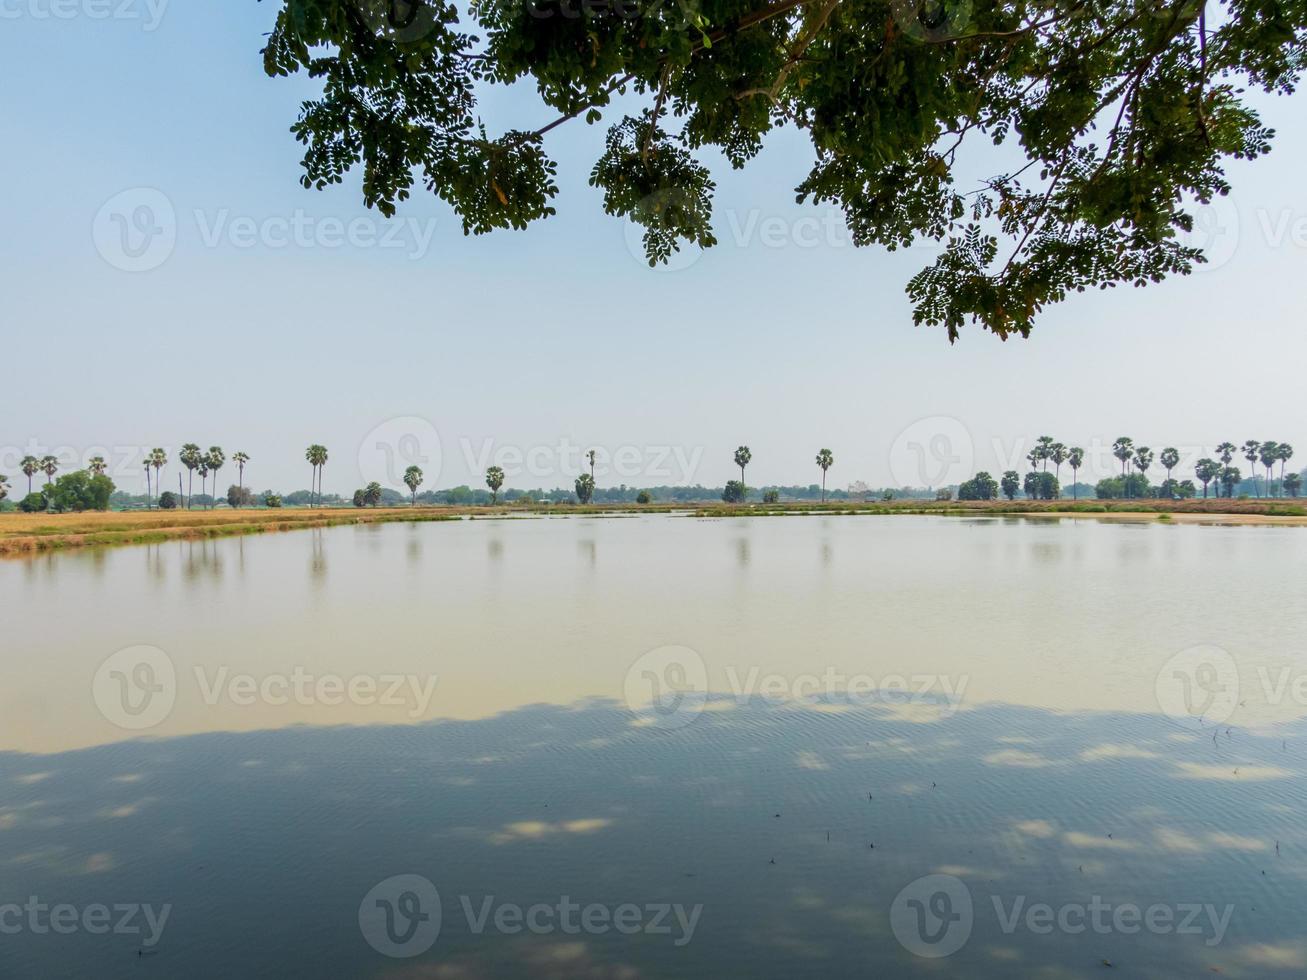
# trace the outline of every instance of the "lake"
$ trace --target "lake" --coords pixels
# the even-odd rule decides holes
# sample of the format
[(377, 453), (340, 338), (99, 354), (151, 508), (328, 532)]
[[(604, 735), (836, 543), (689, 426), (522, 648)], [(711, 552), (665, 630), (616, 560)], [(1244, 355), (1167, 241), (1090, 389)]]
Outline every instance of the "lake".
[(58, 554), (0, 563), (4, 682), (0, 690), (0, 977), (595, 977), (1089, 977), (1107, 968), (1130, 977), (1286, 977), (1307, 971), (1307, 731), (1307, 530), (1292, 527), (1202, 526), (1078, 519), (821, 516), (715, 519), (656, 515), (385, 524)]

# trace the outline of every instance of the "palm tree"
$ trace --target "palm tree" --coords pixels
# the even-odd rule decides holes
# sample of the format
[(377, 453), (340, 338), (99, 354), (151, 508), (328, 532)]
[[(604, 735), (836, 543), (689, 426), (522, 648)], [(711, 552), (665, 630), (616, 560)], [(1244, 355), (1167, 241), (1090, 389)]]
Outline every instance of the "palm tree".
[(1173, 468), (1179, 463), (1180, 457), (1179, 451), (1173, 447), (1167, 447), (1161, 453), (1159, 457), (1159, 461), (1166, 470), (1168, 485), (1171, 481)]
[(591, 481), (594, 481), (596, 457), (596, 449), (590, 449), (586, 455), (589, 462)]
[(20, 463), (20, 468), (23, 474), (27, 477), (28, 483), (28, 495), (32, 493), (31, 483), (33, 475), (40, 471), (40, 462), (34, 456), (28, 455), (23, 457)]
[(1127, 437), (1120, 437), (1114, 442), (1112, 453), (1122, 463), (1122, 478), (1124, 482), (1126, 475), (1126, 468), (1133, 456), (1134, 452), (1133, 442), (1131, 438)]
[(1277, 450), (1277, 455), (1281, 465), (1281, 483), (1283, 488), (1285, 477), (1285, 465), (1290, 458), (1294, 455), (1293, 447), (1287, 443), (1279, 443)]
[(144, 473), (147, 484), (147, 510), (152, 509), (151, 484), (151, 459), (147, 453), (144, 460)]
[(311, 444), (306, 451), (306, 460), (310, 462), (317, 482), (317, 489), (315, 498), (314, 484), (311, 478), (311, 504), (316, 500), (320, 506), (321, 499), (321, 471), (328, 459), (328, 451), (326, 447), (319, 444)]
[(238, 467), (238, 491), (237, 500), (239, 505), (243, 498), (243, 470), (245, 465), (249, 460), (248, 455), (241, 450), (233, 454), (232, 459)]
[(224, 451), (220, 447), (214, 446), (207, 451), (206, 460), (209, 469), (212, 473), (214, 477), (213, 492), (211, 496), (210, 510), (216, 501), (216, 493), (218, 482), (218, 472), (223, 466), (226, 460)]
[(90, 458), (87, 468), (95, 476), (104, 475), (107, 467), (105, 459), (101, 456), (97, 455)]
[(161, 489), (161, 470), (167, 463), (167, 451), (159, 446), (151, 450), (148, 459), (148, 463), (154, 467), (156, 475), (155, 480), (156, 491)]
[(7, 475), (0, 474), (0, 500), (6, 499), (10, 488), (9, 479)]
[(1195, 476), (1202, 483), (1204, 499), (1208, 498), (1208, 483), (1219, 479), (1222, 471), (1221, 465), (1215, 460), (1206, 457), (1199, 460), (1195, 467)]
[(185, 443), (179, 454), (179, 460), (188, 471), (187, 510), (191, 509), (193, 497), (193, 476), (201, 461), (202, 454), (198, 445), (193, 443)]
[(410, 465), (406, 470), (403, 477), (403, 481), (409, 488), (412, 495), (411, 505), (416, 507), (416, 495), (417, 489), (422, 483), (424, 479), (423, 471), (417, 465)]
[(59, 465), (57, 459), (51, 455), (45, 455), (40, 461), (40, 468), (47, 478), (47, 485), (48, 487), (54, 475), (58, 471)]
[(504, 472), (500, 466), (491, 466), (486, 471), (486, 484), (492, 491), (492, 504), (497, 504), (497, 495), (504, 482)]
[(824, 503), (826, 499), (826, 479), (827, 471), (833, 463), (833, 454), (831, 450), (822, 447), (816, 457), (816, 463), (822, 471), (822, 502)]
[(1269, 441), (1261, 444), (1258, 456), (1259, 460), (1267, 471), (1267, 496), (1273, 496), (1272, 488), (1273, 468), (1279, 457), (1279, 448), (1277, 442)]
[(1042, 461), (1044, 471), (1046, 471), (1048, 461), (1051, 457), (1052, 449), (1055, 444), (1053, 438), (1047, 435), (1038, 437), (1034, 455), (1037, 460)]
[(1058, 494), (1060, 498), (1060, 466), (1068, 460), (1069, 454), (1066, 446), (1060, 442), (1056, 442), (1051, 445), (1049, 452), (1049, 457), (1053, 462), (1055, 466), (1055, 476), (1058, 481)]
[(207, 454), (201, 454), (198, 462), (196, 468), (200, 475), (202, 484), (201, 489), (202, 496), (205, 495), (206, 480), (209, 472), (209, 458)]
[(1145, 477), (1145, 486), (1147, 486), (1146, 479), (1146, 474), (1154, 459), (1154, 454), (1150, 447), (1143, 446), (1137, 448), (1134, 458), (1135, 467), (1139, 470), (1140, 474)]
[(1027, 454), (1026, 458), (1031, 470), (1036, 470), (1039, 468), (1042, 458), (1040, 450), (1036, 447)]
[(1261, 493), (1257, 478), (1256, 467), (1260, 454), (1260, 443), (1254, 440), (1247, 440), (1242, 448), (1244, 458), (1249, 462), (1252, 473), (1251, 478), (1254, 484), (1254, 490), (1259, 498)]
[(743, 446), (738, 447), (734, 454), (734, 459), (735, 465), (739, 467), (741, 471), (741, 489), (742, 499), (747, 496), (745, 488), (745, 468), (751, 460), (751, 452), (748, 446)]
[(1085, 451), (1082, 447), (1073, 447), (1069, 450), (1068, 457), (1068, 462), (1073, 470), (1073, 499), (1078, 499), (1078, 470), (1084, 462)]

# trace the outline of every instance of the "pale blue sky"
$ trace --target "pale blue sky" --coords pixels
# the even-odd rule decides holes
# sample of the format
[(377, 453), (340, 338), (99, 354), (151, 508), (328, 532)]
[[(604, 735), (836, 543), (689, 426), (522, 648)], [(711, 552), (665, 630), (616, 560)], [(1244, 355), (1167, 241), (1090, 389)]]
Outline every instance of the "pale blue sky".
[[(720, 482), (732, 476), (731, 451), (742, 441), (753, 447), (749, 483), (814, 481), (817, 448), (836, 451), (830, 485), (902, 483), (904, 430), (921, 418), (945, 417), (971, 441), (974, 466), (1000, 471), (1041, 432), (1087, 447), (1125, 433), (1156, 448), (1269, 438), (1295, 443), (1307, 463), (1303, 368), (1307, 360), (1307, 184), (1303, 180), (1302, 97), (1267, 102), (1267, 119), (1281, 131), (1271, 158), (1231, 168), (1236, 193), (1216, 211), (1216, 267), (1159, 287), (1078, 297), (1046, 314), (1031, 340), (1001, 342), (973, 327), (951, 348), (942, 330), (913, 328), (903, 286), (931, 252), (854, 249), (831, 212), (795, 207), (792, 189), (809, 166), (805, 140), (782, 132), (744, 173), (718, 166), (718, 246), (680, 270), (652, 272), (633, 254), (624, 224), (605, 215), (586, 179), (606, 129), (573, 122), (547, 138), (560, 167), (559, 215), (526, 231), (464, 239), (453, 212), (421, 190), (402, 210), (394, 249), (363, 238), (340, 246), (323, 219), (363, 220), (362, 234), (395, 232), (362, 205), (357, 178), (322, 194), (298, 187), (300, 148), (287, 131), (312, 82), (264, 77), (258, 52), (277, 3), (105, 5), (139, 17), (99, 19), (97, 0), (66, 0), (71, 18), (50, 17), (51, 0), (5, 0), (0, 9), (0, 118), (5, 390), (0, 470), (14, 476), (15, 453), (66, 446), (76, 455), (109, 448), (121, 486), (138, 485), (126, 447), (214, 443), (252, 455), (246, 482), (288, 490), (308, 484), (302, 447), (315, 440), (332, 449), (324, 487), (344, 493), (360, 483), (359, 448), (393, 417), (430, 419), (443, 447), (436, 486), (475, 481), (488, 453), (537, 450), (538, 465), (509, 479), (517, 487), (571, 483), (562, 444), (632, 447), (634, 463), (608, 483)], [(105, 202), (140, 187), (161, 191), (176, 215), (176, 244), (161, 265), (135, 274), (105, 261)], [(549, 118), (528, 89), (488, 97), (481, 109), (495, 131)], [(278, 245), (296, 215), (320, 237)]]

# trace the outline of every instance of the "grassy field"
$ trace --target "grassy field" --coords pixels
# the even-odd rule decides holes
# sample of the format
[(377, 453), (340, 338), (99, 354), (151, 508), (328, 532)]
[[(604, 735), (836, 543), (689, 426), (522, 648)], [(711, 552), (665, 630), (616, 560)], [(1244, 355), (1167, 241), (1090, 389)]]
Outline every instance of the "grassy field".
[(1232, 523), (1307, 524), (1307, 500), (1200, 500), (1187, 501), (1025, 501), (949, 502), (918, 501), (755, 504), (641, 505), (631, 504), (474, 507), (306, 508), (194, 511), (142, 511), (69, 514), (0, 514), (0, 557), (18, 557), (48, 550), (95, 545), (146, 544), (172, 539), (205, 538), (364, 523), (456, 520), (465, 518), (566, 516), (579, 514), (620, 515), (644, 513), (688, 512), (700, 517), (890, 514), (979, 515), (1080, 515), (1111, 519), (1155, 518), (1180, 522), (1209, 521)]

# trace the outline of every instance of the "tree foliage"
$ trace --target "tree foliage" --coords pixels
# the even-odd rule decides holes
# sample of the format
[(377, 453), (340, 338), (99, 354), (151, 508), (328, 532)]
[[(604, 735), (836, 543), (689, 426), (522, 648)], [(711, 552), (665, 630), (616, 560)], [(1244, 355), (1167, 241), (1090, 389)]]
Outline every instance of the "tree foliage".
[[(1042, 308), (1086, 288), (1145, 284), (1190, 271), (1203, 255), (1182, 237), (1194, 225), (1195, 204), (1227, 194), (1226, 163), (1267, 153), (1273, 135), (1250, 105), (1246, 91), (1291, 92), (1303, 68), (1307, 0), (741, 0), (475, 0), (462, 13), (449, 0), (283, 0), (263, 55), (268, 75), (307, 74), (321, 83), (321, 94), (303, 103), (291, 132), (304, 147), (302, 184), (323, 189), (359, 167), (364, 202), (391, 216), (418, 182), (453, 206), (467, 234), (520, 227), (554, 214), (557, 167), (545, 148), (548, 133), (573, 119), (599, 122), (617, 94), (632, 94), (636, 112), (613, 120), (589, 181), (602, 192), (605, 211), (640, 224), (651, 265), (683, 247), (712, 246), (712, 180), (698, 150), (716, 149), (737, 169), (757, 155), (771, 129), (793, 125), (811, 140), (812, 166), (795, 187), (799, 202), (831, 203), (842, 211), (855, 243), (898, 249), (928, 238), (944, 244), (938, 259), (907, 284), (917, 324), (943, 325), (952, 340), (969, 320), (1002, 336), (1027, 335)], [(491, 86), (532, 84), (544, 105), (536, 128), (493, 131), (477, 108)], [(1003, 161), (977, 171), (980, 158)]]

